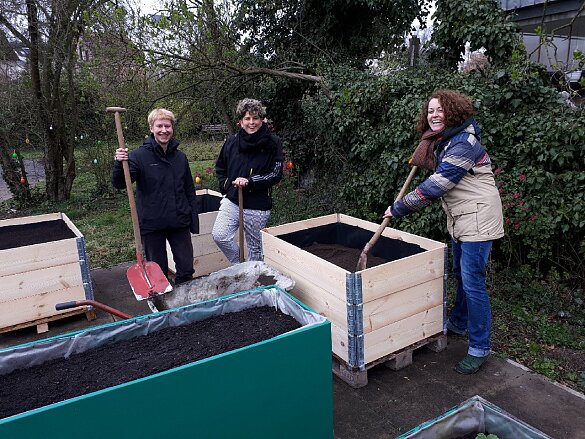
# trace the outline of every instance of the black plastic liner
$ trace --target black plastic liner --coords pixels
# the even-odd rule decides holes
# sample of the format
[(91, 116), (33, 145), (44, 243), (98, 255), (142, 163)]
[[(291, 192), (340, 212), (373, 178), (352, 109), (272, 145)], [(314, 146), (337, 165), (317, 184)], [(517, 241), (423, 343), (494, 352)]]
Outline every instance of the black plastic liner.
[(216, 195), (209, 194), (197, 195), (197, 205), (199, 214), (217, 211), (219, 210), (221, 198)]
[[(338, 222), (277, 236), (283, 240), (300, 248), (304, 248), (316, 244), (320, 244), (339, 245), (345, 247), (363, 250), (364, 247), (374, 234), (374, 232), (357, 227)], [(426, 251), (417, 244), (409, 243), (399, 240), (381, 236), (368, 254), (374, 256), (390, 261), (401, 259), (413, 255)]]
[(62, 240), (65, 239), (76, 238), (75, 234), (62, 219), (14, 225), (0, 227), (0, 250), (8, 249), (37, 244)]

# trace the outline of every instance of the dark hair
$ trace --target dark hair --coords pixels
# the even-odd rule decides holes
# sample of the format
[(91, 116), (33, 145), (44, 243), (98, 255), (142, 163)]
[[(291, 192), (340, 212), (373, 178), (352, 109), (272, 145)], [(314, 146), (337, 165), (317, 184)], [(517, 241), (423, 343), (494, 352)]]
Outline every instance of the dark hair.
[(266, 110), (260, 101), (253, 99), (249, 98), (245, 98), (238, 102), (236, 109), (236, 116), (239, 121), (248, 113), (256, 115), (262, 119), (266, 116)]
[(416, 128), (419, 133), (423, 133), (430, 129), (427, 117), (428, 113), (428, 108), (430, 100), (434, 99), (438, 99), (442, 107), (444, 115), (444, 123), (446, 128), (457, 127), (474, 114), (474, 110), (472, 102), (469, 98), (456, 91), (455, 90), (436, 90), (423, 105), (420, 112)]

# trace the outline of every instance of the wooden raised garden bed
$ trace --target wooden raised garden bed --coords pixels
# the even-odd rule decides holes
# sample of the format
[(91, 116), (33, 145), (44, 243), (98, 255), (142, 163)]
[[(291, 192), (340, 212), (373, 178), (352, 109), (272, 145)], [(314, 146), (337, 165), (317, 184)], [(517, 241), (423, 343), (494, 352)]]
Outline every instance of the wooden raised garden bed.
[[(0, 387), (5, 390), (0, 394), (1, 410), (13, 410), (9, 398), (17, 384), (28, 380), (12, 378), (11, 374), (37, 369), (38, 386), (30, 386), (30, 396), (21, 393), (20, 399), (27, 400), (50, 394), (63, 394), (73, 380), (80, 396), (64, 397), (59, 401), (0, 419), (0, 437), (74, 438), (81, 435), (91, 438), (118, 437), (146, 438), (181, 437), (216, 438), (293, 438), (306, 437), (333, 438), (332, 382), (330, 364), (330, 323), (279, 288), (271, 287), (253, 290), (134, 318), (0, 351)], [(51, 381), (53, 388), (48, 387), (51, 362), (63, 362), (63, 377)], [(124, 374), (138, 377), (130, 381), (111, 384), (113, 377)], [(169, 360), (170, 368), (162, 369), (158, 366), (163, 358)], [(222, 353), (217, 346), (235, 346)], [(16, 385), (7, 387), (4, 380)]]
[[(228, 267), (231, 265), (224, 255), (214, 242), (211, 234), (219, 208), (222, 195), (218, 192), (206, 189), (196, 191), (199, 210), (200, 233), (191, 235), (194, 253), (194, 259), (193, 263), (195, 271), (194, 277), (204, 276)], [(169, 263), (169, 271), (175, 273), (176, 269), (172, 253), (167, 242), (167, 255)], [(233, 239), (238, 243), (238, 232)]]
[(71, 315), (85, 312), (89, 320), (95, 318), (94, 311), (86, 307), (81, 307), (70, 310), (55, 311), (54, 303), (89, 299), (93, 299), (93, 295), (84, 237), (65, 214), (61, 213), (50, 214), (4, 220), (0, 221), (0, 332), (3, 332), (36, 325), (38, 333), (48, 331), (48, 322)]
[[(295, 287), (291, 293), (331, 321), (332, 337), (332, 352), (339, 363), (334, 372), (355, 388), (367, 384), (367, 369), (383, 361), (393, 368), (406, 367), (412, 360), (412, 349), (425, 345), (439, 351), (445, 347), (446, 281), (447, 248), (445, 244), (390, 228), (386, 229), (370, 253), (367, 261), (379, 264), (354, 273), (359, 254), (379, 225), (345, 215), (334, 214), (264, 229), (262, 234), (265, 262), (295, 281)], [(312, 249), (316, 246), (343, 248), (354, 255), (345, 269), (322, 257)]]

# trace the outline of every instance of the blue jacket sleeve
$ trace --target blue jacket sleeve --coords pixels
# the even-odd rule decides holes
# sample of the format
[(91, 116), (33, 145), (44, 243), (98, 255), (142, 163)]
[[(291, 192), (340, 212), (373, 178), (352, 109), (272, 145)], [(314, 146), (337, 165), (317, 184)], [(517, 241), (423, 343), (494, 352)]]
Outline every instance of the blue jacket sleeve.
[(466, 135), (462, 136), (456, 136), (447, 147), (434, 173), (401, 200), (396, 201), (392, 206), (391, 210), (394, 217), (399, 218), (419, 210), (429, 205), (435, 200), (439, 199), (456, 185), (474, 165), (477, 157), (482, 156), (482, 147), (478, 141), (473, 145), (466, 140)]

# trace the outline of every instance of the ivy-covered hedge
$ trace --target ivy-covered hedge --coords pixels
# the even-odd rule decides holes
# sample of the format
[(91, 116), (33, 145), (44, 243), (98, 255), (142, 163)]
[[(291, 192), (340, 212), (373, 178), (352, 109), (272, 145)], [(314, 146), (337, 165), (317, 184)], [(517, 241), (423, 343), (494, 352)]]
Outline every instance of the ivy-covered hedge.
[[(422, 104), (436, 88), (451, 88), (468, 95), (474, 102), (482, 132), (481, 139), (492, 159), (503, 202), (507, 237), (499, 242), (495, 255), (507, 264), (530, 264), (543, 270), (553, 265), (583, 277), (585, 209), (585, 110), (568, 107), (536, 68), (512, 66), (505, 69), (464, 74), (432, 69), (405, 69), (381, 76), (340, 67), (328, 75), (328, 88), (303, 100), (302, 110), (304, 115), (302, 126), (288, 126), (280, 133), (288, 144), (288, 150), (301, 174), (311, 171), (316, 177), (316, 184), (323, 186), (321, 193), (333, 198), (332, 209), (380, 223), (382, 213), (398, 192), (411, 168), (407, 162), (418, 141), (414, 126)], [(400, 229), (436, 239), (447, 240), (444, 215), (438, 202), (432, 206), (394, 224)], [(412, 187), (428, 175), (426, 170), (415, 180)]]

